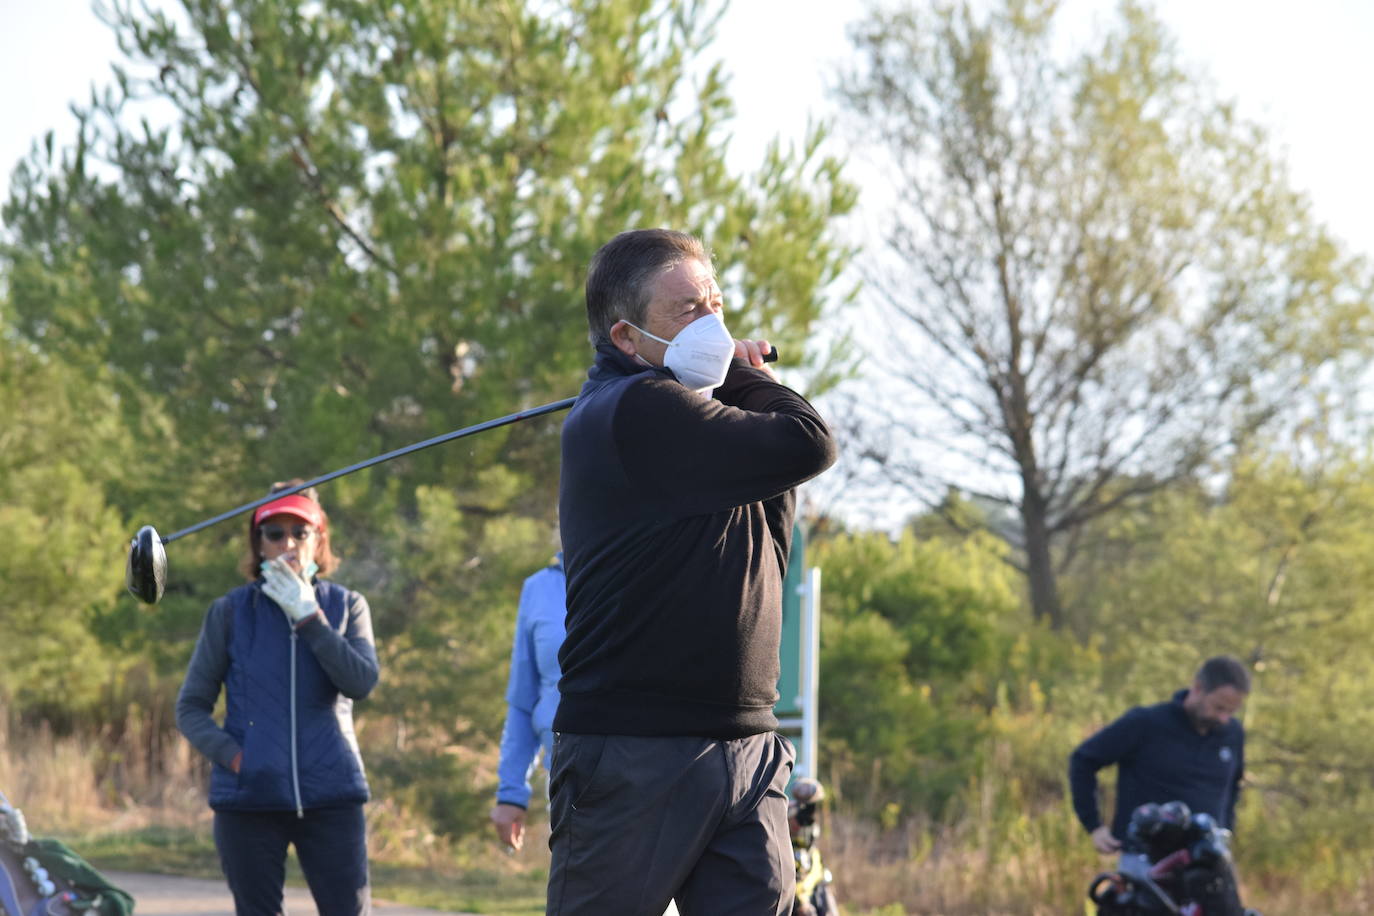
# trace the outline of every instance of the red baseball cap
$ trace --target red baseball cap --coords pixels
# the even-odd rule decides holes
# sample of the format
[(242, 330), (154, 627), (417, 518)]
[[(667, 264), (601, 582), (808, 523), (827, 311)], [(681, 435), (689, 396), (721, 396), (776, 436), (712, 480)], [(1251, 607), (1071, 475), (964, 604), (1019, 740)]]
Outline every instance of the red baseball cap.
[(322, 529), (328, 525), (323, 511), (319, 504), (310, 498), (297, 494), (293, 494), (270, 502), (258, 508), (253, 515), (253, 523), (255, 527), (266, 519), (276, 515), (292, 515)]

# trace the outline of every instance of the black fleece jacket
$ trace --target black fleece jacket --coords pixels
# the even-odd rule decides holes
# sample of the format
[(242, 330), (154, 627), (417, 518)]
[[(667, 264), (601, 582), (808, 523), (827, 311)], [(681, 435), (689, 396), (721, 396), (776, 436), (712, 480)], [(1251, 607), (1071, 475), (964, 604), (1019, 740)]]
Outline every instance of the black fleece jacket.
[(560, 517), (567, 581), (567, 634), (561, 650), (560, 703), (553, 728), (571, 733), (739, 738), (775, 729), (782, 586), (795, 508), (794, 487), (827, 469), (837, 457), (833, 437), (821, 417), (801, 396), (737, 359), (711, 399), (682, 386), (668, 370), (641, 367), (609, 345), (603, 345), (563, 429)]

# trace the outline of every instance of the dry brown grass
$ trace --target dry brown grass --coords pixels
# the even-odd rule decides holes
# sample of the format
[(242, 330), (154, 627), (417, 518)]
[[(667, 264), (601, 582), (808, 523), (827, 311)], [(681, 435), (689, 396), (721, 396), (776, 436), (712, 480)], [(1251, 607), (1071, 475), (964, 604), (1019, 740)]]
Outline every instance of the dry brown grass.
[(142, 727), (132, 723), (122, 731), (121, 741), (114, 747), (97, 737), (55, 736), (45, 723), (25, 728), (13, 726), (0, 714), (0, 788), (14, 805), (23, 809), (31, 828), (40, 833), (80, 833), (131, 830), (153, 825), (190, 826), (206, 821), (202, 768), (184, 741), (147, 740)]
[[(1071, 815), (1012, 819), (1009, 834), (998, 839), (993, 831), (966, 821), (950, 828), (914, 821), (884, 832), (870, 822), (832, 816), (822, 846), (826, 863), (835, 874), (835, 887), (845, 911), (853, 916), (1074, 916), (1085, 913), (1085, 893), (1091, 877), (1114, 864), (1097, 856)], [(1241, 869), (1244, 901), (1268, 916), (1368, 916), (1374, 912), (1374, 866), (1345, 888), (1312, 890), (1305, 869), (1295, 864), (1294, 869), (1257, 875)]]
[[(850, 912), (880, 911), (886, 916), (917, 914), (954, 916), (1047, 916), (1081, 912), (1082, 894), (1096, 865), (1089, 852), (1049, 857), (1030, 835), (1023, 838), (1031, 844), (1017, 848), (970, 823), (944, 828), (914, 819), (894, 830), (882, 831), (870, 822), (832, 816), (829, 833), (822, 844), (826, 862), (835, 874), (837, 893)], [(1058, 833), (1056, 827), (1037, 826), (1027, 819), (1025, 830)]]
[[(0, 713), (0, 788), (14, 805), (22, 809), (32, 832), (45, 836), (92, 836), (139, 832), (151, 827), (190, 831), (209, 844), (213, 816), (207, 804), (208, 766), (177, 732), (158, 733), (131, 714), (116, 733), (111, 730), (102, 738), (58, 737), (44, 723), (28, 729), (7, 724)], [(457, 844), (435, 834), (423, 820), (391, 799), (381, 798), (368, 806), (370, 852), (374, 859), (397, 865), (442, 870), (472, 858), (472, 850), (486, 844)], [(520, 871), (520, 863), (499, 856), (493, 863), (501, 871)]]
[[(1084, 891), (1093, 875), (1111, 864), (1096, 857), (1070, 812), (1056, 808), (1024, 815), (993, 812), (989, 807), (947, 826), (913, 818), (890, 830), (839, 813), (829, 816), (821, 846), (843, 907), (852, 916), (1061, 916), (1084, 913)], [(25, 812), (32, 830), (41, 835), (128, 834), (154, 826), (192, 830), (208, 839), (210, 813), (205, 803), (205, 765), (176, 733), (155, 735), (132, 715), (117, 733), (95, 738), (57, 737), (44, 725), (19, 730), (0, 716), (0, 789)], [(486, 835), (456, 845), (434, 835), (421, 820), (385, 798), (368, 806), (373, 859), (448, 874), (459, 863), (473, 864), (475, 851), (491, 845)], [(1305, 888), (1305, 868), (1297, 864), (1281, 873), (1247, 874), (1246, 902), (1270, 916), (1361, 916), (1374, 912), (1374, 870), (1340, 890), (1318, 893)], [(498, 885), (543, 864), (547, 824), (536, 821), (525, 855), (513, 858), (482, 856), (484, 869)]]

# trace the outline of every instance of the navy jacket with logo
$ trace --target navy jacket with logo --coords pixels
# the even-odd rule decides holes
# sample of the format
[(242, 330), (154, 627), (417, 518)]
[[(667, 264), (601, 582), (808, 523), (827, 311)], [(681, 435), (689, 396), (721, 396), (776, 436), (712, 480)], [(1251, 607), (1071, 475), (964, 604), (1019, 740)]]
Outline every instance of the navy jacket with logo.
[[(369, 792), (352, 722), (352, 701), (369, 694), (379, 675), (368, 606), (363, 596), (331, 581), (315, 580), (315, 596), (325, 618), (313, 617), (294, 631), (276, 603), (262, 592), (260, 580), (237, 588), (211, 604), (177, 702), (177, 724), (193, 745), (213, 762), (209, 802), (217, 810), (294, 810), (367, 802)], [(222, 684), (226, 695), (225, 720), (222, 728), (210, 717)], [(229, 765), (242, 750), (241, 771), (234, 773)]]
[(1132, 811), (1141, 804), (1183, 800), (1193, 812), (1209, 812), (1223, 827), (1234, 828), (1236, 805), (1244, 772), (1244, 729), (1236, 718), (1202, 735), (1194, 727), (1182, 704), (1187, 689), (1176, 692), (1170, 702), (1132, 709), (1081, 744), (1070, 757), (1069, 777), (1075, 811), (1084, 828), (1090, 832), (1102, 824), (1097, 801), (1097, 771), (1115, 763), (1118, 768), (1115, 812), (1111, 834), (1124, 839)]

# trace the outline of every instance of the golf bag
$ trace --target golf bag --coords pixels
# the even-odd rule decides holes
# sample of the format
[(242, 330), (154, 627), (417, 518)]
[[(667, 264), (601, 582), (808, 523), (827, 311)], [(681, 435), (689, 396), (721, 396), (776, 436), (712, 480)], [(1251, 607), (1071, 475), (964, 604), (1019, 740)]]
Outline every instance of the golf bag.
[(821, 833), (818, 819), (819, 807), (825, 796), (823, 786), (815, 779), (803, 777), (792, 786), (788, 812), (796, 872), (796, 886), (792, 916), (839, 916), (839, 909), (831, 886), (833, 878), (830, 871), (824, 866), (816, 841)]
[(0, 792), (0, 916), (130, 916), (133, 911), (133, 900), (128, 894), (115, 887), (79, 856), (62, 843), (52, 839), (36, 839), (30, 836), (22, 811), (12, 806)]
[(1192, 814), (1185, 803), (1176, 801), (1161, 805), (1152, 803), (1139, 806), (1132, 814), (1118, 872), (1099, 874), (1088, 887), (1088, 898), (1096, 905), (1098, 916), (1151, 916), (1168, 913), (1174, 916), (1259, 916), (1242, 905), (1229, 849), (1229, 834), (1207, 813)]

